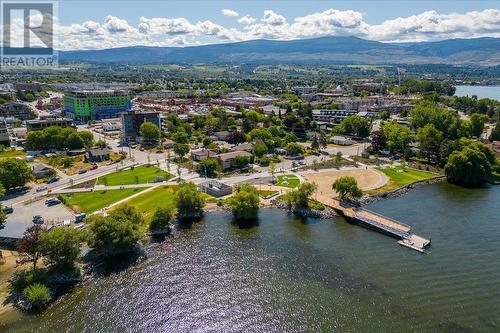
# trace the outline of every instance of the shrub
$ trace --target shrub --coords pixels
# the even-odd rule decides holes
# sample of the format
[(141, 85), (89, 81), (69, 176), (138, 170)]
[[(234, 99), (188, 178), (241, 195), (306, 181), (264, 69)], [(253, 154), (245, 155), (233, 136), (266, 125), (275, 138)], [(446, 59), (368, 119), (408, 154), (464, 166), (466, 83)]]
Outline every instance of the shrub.
[(13, 277), (10, 282), (11, 288), (16, 291), (23, 291), (27, 287), (34, 284), (41, 284), (45, 283), (47, 279), (46, 272), (41, 269), (35, 269), (33, 270), (24, 270), (15, 272)]
[(49, 289), (44, 285), (40, 283), (35, 283), (23, 289), (23, 293), (26, 299), (31, 305), (34, 308), (40, 308), (44, 306), (51, 300), (52, 296)]

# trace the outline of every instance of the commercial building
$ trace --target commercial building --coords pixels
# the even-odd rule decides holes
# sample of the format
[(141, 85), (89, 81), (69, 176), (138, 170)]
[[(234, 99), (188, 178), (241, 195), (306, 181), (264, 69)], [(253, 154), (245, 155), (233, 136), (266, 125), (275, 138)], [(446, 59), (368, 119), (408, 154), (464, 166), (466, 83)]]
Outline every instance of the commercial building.
[(0, 117), (6, 117), (4, 118), (12, 117), (21, 120), (35, 119), (35, 114), (28, 104), (16, 102), (12, 102), (10, 103), (6, 103), (0, 106)]
[(229, 169), (236, 166), (236, 158), (239, 157), (245, 157), (249, 159), (250, 161), (253, 157), (254, 156), (252, 154), (245, 151), (233, 151), (235, 152), (231, 152), (220, 154), (216, 156), (222, 169), (224, 170)]
[(10, 139), (8, 130), (6, 124), (4, 120), (0, 120), (0, 145), (3, 146), (10, 146)]
[(121, 138), (122, 142), (136, 142), (140, 134), (140, 126), (145, 122), (150, 122), (161, 128), (160, 113), (156, 112), (146, 112), (133, 109), (129, 111), (120, 114), (121, 124)]
[(131, 102), (130, 95), (123, 91), (108, 90), (88, 91), (83, 90), (81, 91), (73, 91), (66, 93), (63, 100), (64, 102), (64, 111), (66, 116), (75, 120), (85, 122), (91, 120), (97, 120), (117, 117), (120, 113), (130, 110), (131, 106)]
[(27, 131), (33, 131), (42, 130), (48, 127), (54, 126), (65, 127), (73, 127), (74, 125), (72, 119), (66, 118), (48, 118), (46, 119), (42, 119), (28, 120), (26, 121), (26, 125)]
[(209, 181), (199, 184), (198, 186), (200, 190), (201, 191), (215, 197), (219, 197), (229, 195), (232, 193), (232, 187), (229, 185), (223, 183), (216, 180), (209, 180)]

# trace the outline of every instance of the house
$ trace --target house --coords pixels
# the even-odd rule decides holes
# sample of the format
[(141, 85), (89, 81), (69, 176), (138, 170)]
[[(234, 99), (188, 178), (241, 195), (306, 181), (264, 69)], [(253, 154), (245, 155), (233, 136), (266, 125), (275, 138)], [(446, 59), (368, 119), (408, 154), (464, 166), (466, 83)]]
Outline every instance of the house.
[(198, 150), (195, 150), (191, 151), (191, 159), (194, 161), (201, 161), (209, 157), (216, 157), (216, 153), (210, 150), (202, 149)]
[(55, 174), (55, 173), (54, 169), (51, 168), (46, 165), (42, 164), (37, 164), (39, 165), (34, 166), (32, 171), (35, 178), (39, 179), (51, 176)]
[(164, 148), (169, 149), (173, 148), (175, 144), (175, 141), (171, 140), (167, 138), (166, 138), (162, 140), (162, 146), (163, 144)]
[(85, 154), (86, 161), (91, 163), (104, 161), (105, 160), (109, 160), (110, 156), (110, 152), (108, 148), (88, 148)]
[(229, 131), (220, 131), (218, 132), (214, 132), (213, 134), (213, 138), (214, 136), (215, 140), (221, 141), (225, 141), (227, 137), (230, 133)]
[(253, 156), (252, 154), (245, 151), (233, 151), (235, 152), (223, 153), (225, 154), (220, 154), (216, 156), (222, 169), (225, 170), (231, 168), (235, 166), (236, 157), (248, 157), (250, 160)]
[(354, 144), (354, 141), (352, 139), (342, 136), (332, 136), (330, 140), (331, 143), (339, 145), (350, 145)]
[(232, 148), (233, 151), (245, 151), (251, 153), (253, 150), (253, 144), (251, 143), (244, 143), (237, 145), (233, 147)]

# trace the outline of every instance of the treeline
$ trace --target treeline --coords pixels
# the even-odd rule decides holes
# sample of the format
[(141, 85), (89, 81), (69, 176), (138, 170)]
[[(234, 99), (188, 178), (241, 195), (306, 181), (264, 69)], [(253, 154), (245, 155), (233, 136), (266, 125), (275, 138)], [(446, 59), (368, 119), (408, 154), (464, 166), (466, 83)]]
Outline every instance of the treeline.
[(415, 78), (407, 78), (402, 82), (401, 86), (394, 86), (390, 89), (397, 93), (399, 91), (400, 94), (416, 94), (414, 93), (425, 94), (432, 93), (434, 92), (441, 95), (453, 96), (456, 90), (454, 86), (449, 83), (445, 81), (434, 81), (426, 80)]
[(35, 150), (68, 149), (78, 149), (92, 146), (93, 142), (93, 136), (91, 132), (87, 131), (78, 131), (74, 128), (68, 127), (63, 128), (58, 126), (52, 126), (39, 131), (32, 131), (28, 132), (26, 140), (26, 146), (28, 150)]

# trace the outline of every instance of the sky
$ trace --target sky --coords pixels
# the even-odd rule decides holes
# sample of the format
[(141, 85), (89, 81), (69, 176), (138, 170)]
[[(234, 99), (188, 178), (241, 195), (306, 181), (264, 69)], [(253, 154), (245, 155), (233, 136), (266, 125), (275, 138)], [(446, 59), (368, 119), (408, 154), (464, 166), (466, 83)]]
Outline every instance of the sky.
[[(383, 42), (407, 42), (439, 40), (453, 38), (500, 37), (500, 1), (445, 1), (421, 1), (417, 0), (395, 1), (276, 1), (254, 0), (215, 1), (107, 0), (59, 0), (55, 26), (56, 47), (60, 49), (97, 49), (140, 45), (163, 46), (182, 46), (242, 41), (262, 38), (284, 40), (330, 36), (352, 36)], [(32, 24), (36, 26), (37, 14), (33, 14)]]

